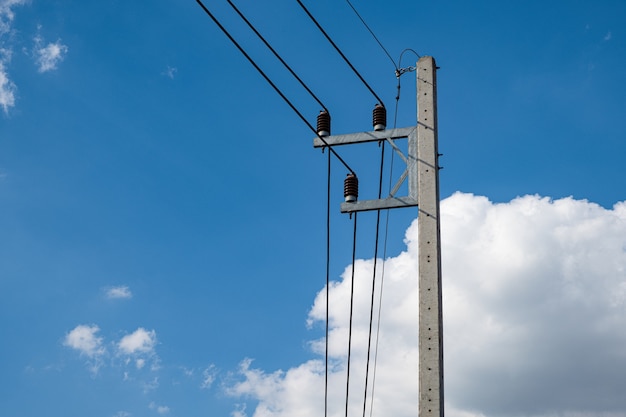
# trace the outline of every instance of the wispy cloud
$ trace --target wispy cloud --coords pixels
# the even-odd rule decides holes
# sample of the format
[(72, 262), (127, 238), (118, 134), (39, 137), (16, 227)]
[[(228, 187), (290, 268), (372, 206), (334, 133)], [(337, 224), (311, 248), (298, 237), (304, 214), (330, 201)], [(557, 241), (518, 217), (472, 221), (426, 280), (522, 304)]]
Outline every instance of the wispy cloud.
[(202, 377), (202, 381), (200, 387), (202, 389), (210, 389), (215, 380), (217, 376), (217, 371), (216, 366), (212, 364), (205, 369), (203, 370)]
[(68, 51), (68, 47), (59, 40), (53, 43), (49, 43), (45, 46), (43, 40), (38, 34), (35, 38), (34, 58), (40, 73), (51, 71), (56, 69), (58, 64), (64, 59)]
[(109, 299), (130, 299), (133, 295), (129, 287), (125, 285), (120, 286), (110, 287), (105, 289), (105, 297)]
[(608, 41), (612, 39), (612, 33), (610, 31), (604, 36), (603, 40), (605, 41)]
[(167, 414), (170, 412), (170, 408), (168, 406), (160, 405), (155, 404), (157, 403), (152, 402), (149, 404), (149, 408), (153, 410), (156, 410), (158, 414), (163, 415)]
[(28, 0), (0, 0), (0, 105), (6, 115), (11, 107), (15, 106), (17, 87), (11, 80), (8, 73), (7, 66), (11, 59), (12, 52), (12, 48), (10, 44), (11, 40), (12, 25), (15, 15), (14, 8), (21, 5), (25, 4)]
[(0, 35), (7, 33), (11, 31), (11, 25), (15, 15), (13, 9), (14, 7), (26, 4), (27, 0), (0, 0)]
[(172, 79), (174, 78), (178, 68), (174, 67), (167, 66), (166, 70), (161, 74), (164, 75)]

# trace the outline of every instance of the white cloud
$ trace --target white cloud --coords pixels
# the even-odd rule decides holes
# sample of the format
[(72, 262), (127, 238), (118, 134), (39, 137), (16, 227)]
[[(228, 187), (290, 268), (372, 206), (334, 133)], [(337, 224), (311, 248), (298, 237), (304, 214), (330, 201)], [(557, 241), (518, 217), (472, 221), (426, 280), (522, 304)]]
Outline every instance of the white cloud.
[(111, 299), (130, 299), (133, 295), (129, 287), (124, 285), (124, 286), (109, 287), (105, 290), (105, 294), (106, 298)]
[(10, 59), (10, 53), (3, 49), (0, 53), (0, 105), (6, 114), (9, 110), (9, 108), (15, 106), (15, 96), (17, 88), (13, 82), (9, 79), (9, 75), (6, 69), (6, 64)]
[(173, 79), (174, 78), (177, 71), (177, 68), (168, 66), (167, 68), (162, 74), (166, 76), (171, 79)]
[(216, 366), (212, 364), (205, 369), (204, 370), (202, 374), (202, 382), (200, 388), (203, 389), (210, 389), (215, 380), (217, 376), (217, 371)]
[(610, 31), (604, 36), (603, 40), (605, 41), (608, 41), (612, 39), (612, 33)]
[(16, 85), (10, 80), (6, 66), (10, 61), (12, 53), (12, 48), (6, 46), (11, 35), (12, 30), (11, 26), (15, 15), (13, 9), (17, 6), (25, 4), (27, 0), (0, 0), (0, 105), (5, 113), (8, 113), (8, 110), (15, 105), (15, 97), (17, 89)]
[(14, 18), (14, 14), (13, 7), (26, 4), (27, 0), (0, 0), (0, 35), (8, 33), (11, 29), (11, 25)]
[(87, 365), (93, 374), (97, 374), (103, 363), (103, 358), (106, 353), (106, 349), (103, 345), (103, 339), (96, 335), (100, 330), (97, 325), (79, 325), (65, 335), (63, 343), (64, 345), (80, 352), (81, 356), (85, 356), (88, 357)]
[(154, 349), (157, 342), (155, 330), (148, 331), (143, 328), (138, 328), (136, 331), (123, 337), (118, 344), (119, 351), (128, 355), (139, 353), (150, 353), (154, 352)]
[(119, 411), (112, 417), (130, 417), (132, 414), (126, 411)]
[[(619, 203), (609, 210), (587, 201), (567, 198), (554, 201), (536, 196), (524, 196), (507, 203), (495, 204), (483, 197), (458, 193), (441, 202), (442, 232), (446, 406), (448, 417), (609, 417), (626, 415), (623, 371), (626, 367), (626, 250), (626, 202)], [(374, 409), (375, 414), (403, 417), (414, 416), (417, 405), (417, 221), (406, 232), (407, 251), (385, 262), (385, 282), (376, 373)], [(253, 417), (319, 416), (323, 414), (324, 365), (321, 357), (289, 369), (270, 372), (253, 368), (251, 360), (242, 362), (239, 372), (240, 380), (229, 387), (229, 394), (257, 402)], [(345, 365), (350, 288), (350, 268), (346, 268), (341, 281), (331, 285), (330, 337), (329, 412), (330, 417), (343, 415), (345, 404)], [(369, 305), (373, 260), (361, 260), (356, 263), (355, 306), (351, 374), (350, 413), (362, 413)], [(318, 294), (310, 313), (310, 320), (317, 323), (325, 318), (325, 290)], [(323, 353), (323, 341), (313, 341), (312, 348), (318, 354)], [(232, 412), (234, 416), (245, 416), (245, 405)]]
[(149, 404), (149, 408), (153, 410), (156, 410), (158, 414), (164, 415), (169, 413), (170, 412), (170, 408), (167, 406), (157, 405), (156, 403), (152, 402)]
[(39, 36), (35, 36), (35, 48), (34, 52), (35, 56), (35, 61), (38, 67), (38, 71), (41, 73), (47, 72), (56, 69), (58, 64), (64, 59), (68, 51), (68, 47), (59, 40), (53, 43), (49, 43), (43, 47), (43, 39)]
[(74, 329), (67, 333), (64, 341), (64, 345), (77, 350), (82, 354), (91, 357), (103, 354), (105, 350), (102, 344), (102, 338), (96, 335), (100, 330), (97, 325), (77, 325)]

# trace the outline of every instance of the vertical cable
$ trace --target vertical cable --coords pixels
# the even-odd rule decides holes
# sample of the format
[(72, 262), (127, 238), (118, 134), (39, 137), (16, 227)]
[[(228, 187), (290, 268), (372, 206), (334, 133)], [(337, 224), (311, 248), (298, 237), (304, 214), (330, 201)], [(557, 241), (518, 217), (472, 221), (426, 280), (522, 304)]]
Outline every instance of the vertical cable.
[(327, 202), (326, 235), (326, 313), (325, 336), (325, 375), (324, 398), (324, 417), (328, 417), (328, 375), (329, 353), (329, 310), (330, 264), (330, 236), (331, 194), (331, 153), (328, 151), (327, 183)]
[(353, 312), (354, 288), (355, 268), (356, 248), (357, 226), (357, 212), (355, 212), (354, 215), (353, 243), (352, 254), (352, 262), (351, 285), (350, 310), (349, 321), (348, 350), (347, 365), (346, 394), (345, 413), (345, 417), (348, 417), (349, 397), (350, 373), (351, 347), (352, 334)]
[[(371, 347), (372, 337), (373, 318), (375, 297), (375, 290), (376, 276), (378, 252), (378, 247), (380, 224), (380, 208), (377, 212), (374, 258), (372, 285), (370, 309), (368, 340), (366, 364), (365, 381), (363, 408), (363, 417), (366, 415), (367, 395), (369, 372), (369, 367)], [(378, 199), (380, 200), (382, 196), (383, 173), (384, 163), (385, 141), (382, 141), (381, 159), (380, 166), (379, 182)]]

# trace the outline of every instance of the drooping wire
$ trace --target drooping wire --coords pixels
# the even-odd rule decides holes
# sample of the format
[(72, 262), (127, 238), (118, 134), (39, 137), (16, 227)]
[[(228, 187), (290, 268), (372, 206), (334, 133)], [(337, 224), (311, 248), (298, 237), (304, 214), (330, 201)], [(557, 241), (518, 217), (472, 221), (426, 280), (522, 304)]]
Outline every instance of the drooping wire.
[(350, 375), (351, 353), (352, 332), (354, 296), (355, 261), (356, 259), (357, 223), (357, 211), (354, 214), (353, 245), (352, 250), (352, 261), (351, 284), (350, 310), (349, 319), (348, 349), (347, 364), (346, 393), (345, 413), (345, 417), (348, 417), (349, 397)]
[(357, 10), (350, 1), (351, 0), (346, 0), (349, 5), (354, 12), (360, 20), (376, 41), (381, 48), (382, 48), (384, 52), (391, 61), (394, 66), (397, 71), (398, 67), (393, 59), (387, 50), (382, 43), (362, 17)]
[[(372, 284), (369, 325), (368, 340), (366, 363), (365, 384), (363, 406), (363, 417), (366, 415), (367, 396), (369, 375), (369, 370), (372, 336), (372, 332), (374, 312), (375, 293), (376, 275), (377, 271), (378, 249), (380, 222), (380, 208), (377, 212), (374, 257)], [(382, 144), (380, 168), (378, 198), (380, 200), (382, 196), (383, 175), (385, 147), (385, 143), (383, 140)]]
[(365, 80), (358, 71), (339, 48), (311, 13), (302, 2), (301, 0), (296, 0), (301, 7), (312, 21), (340, 55), (352, 70), (355, 74), (372, 94), (381, 105), (384, 106), (384, 103)]
[(328, 111), (327, 107), (321, 101), (295, 72), (284, 60), (277, 52), (252, 24), (234, 4), (231, 0), (227, 0), (228, 3), (248, 26), (274, 55), (301, 85), (317, 102), (324, 110)]
[(196, 0), (196, 1), (206, 13), (229, 39), (271, 86), (289, 106), (309, 128), (322, 142), (329, 150), (351, 173), (356, 174), (352, 169), (330, 145), (326, 141), (322, 136), (318, 134), (316, 130), (293, 104), (275, 84), (256, 63), (239, 44), (230, 34), (219, 21), (200, 0)]
[(398, 110), (398, 106), (400, 98), (401, 84), (401, 75), (411, 70), (415, 70), (415, 67), (403, 68), (401, 67), (402, 57), (406, 52), (410, 52), (414, 53), (419, 60), (420, 55), (411, 48), (406, 48), (401, 52), (398, 63), (398, 66), (396, 66), (397, 90), (397, 94), (395, 100), (394, 129), (397, 121)]

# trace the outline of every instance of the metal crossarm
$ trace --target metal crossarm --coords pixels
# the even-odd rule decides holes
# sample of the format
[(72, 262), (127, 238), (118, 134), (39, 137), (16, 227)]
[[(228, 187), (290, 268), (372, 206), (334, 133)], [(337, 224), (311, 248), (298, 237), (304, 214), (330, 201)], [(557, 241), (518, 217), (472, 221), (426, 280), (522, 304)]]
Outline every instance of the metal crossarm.
[[(372, 131), (349, 134), (328, 136), (324, 138), (329, 146), (335, 146), (378, 141), (387, 141), (406, 164), (406, 168), (386, 198), (371, 200), (361, 200), (353, 202), (345, 202), (341, 204), (341, 212), (345, 213), (407, 207), (417, 207), (417, 130), (414, 126), (407, 128), (400, 128), (381, 131)], [(398, 191), (408, 177), (409, 196), (395, 196)], [(396, 144), (395, 140), (408, 139), (408, 151), (406, 156)], [(326, 146), (317, 136), (314, 140), (314, 147), (322, 147)]]

